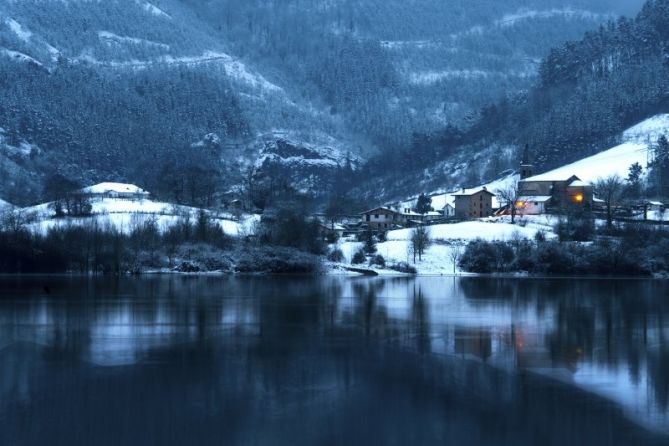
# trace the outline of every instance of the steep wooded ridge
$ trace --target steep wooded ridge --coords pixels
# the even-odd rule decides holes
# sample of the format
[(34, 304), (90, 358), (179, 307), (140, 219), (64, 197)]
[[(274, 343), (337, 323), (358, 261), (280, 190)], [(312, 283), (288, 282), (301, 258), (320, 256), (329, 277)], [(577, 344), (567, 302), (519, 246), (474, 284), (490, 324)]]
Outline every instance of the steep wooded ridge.
[[(424, 146), (415, 134), (431, 135), (448, 125), (457, 144), (475, 128), (502, 128), (490, 110), (479, 112), (486, 105), (530, 87), (538, 72), (540, 59), (553, 47), (619, 15), (638, 11), (642, 1), (576, 0), (568, 3), (558, 0), (457, 0), (446, 4), (440, 0), (246, 0), (165, 0), (149, 2), (142, 0), (29, 0), (0, 2), (0, 196), (18, 204), (33, 201), (40, 197), (45, 179), (57, 173), (88, 183), (106, 180), (127, 180), (184, 201), (211, 195), (212, 184), (220, 193), (243, 182), (254, 165), (262, 168), (264, 160), (280, 160), (280, 171), (290, 170), (292, 161), (309, 180), (295, 179), (296, 185), (312, 192), (322, 176), (329, 178), (348, 161), (377, 152), (392, 154)], [(268, 153), (285, 144), (309, 148), (308, 160)], [(450, 150), (426, 156), (418, 149), (413, 159), (452, 161)], [(573, 79), (553, 79), (541, 76), (558, 87)]]

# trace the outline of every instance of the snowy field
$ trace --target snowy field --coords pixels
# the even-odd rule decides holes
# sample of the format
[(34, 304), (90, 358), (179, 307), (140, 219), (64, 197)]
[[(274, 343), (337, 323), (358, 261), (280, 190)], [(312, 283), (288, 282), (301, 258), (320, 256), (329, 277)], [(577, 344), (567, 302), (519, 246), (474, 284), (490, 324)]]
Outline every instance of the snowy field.
[[(185, 218), (190, 218), (192, 223), (196, 220), (199, 208), (178, 205), (146, 199), (136, 200), (113, 198), (92, 199), (92, 215), (88, 217), (66, 218), (54, 218), (48, 203), (21, 209), (22, 213), (34, 221), (27, 226), (32, 231), (39, 233), (45, 233), (52, 228), (61, 227), (90, 225), (95, 223), (103, 227), (113, 227), (125, 233), (131, 232), (134, 228), (151, 219), (155, 220), (159, 229), (163, 231)], [(245, 216), (236, 220), (232, 215), (225, 213), (219, 213), (208, 211), (212, 219), (218, 223), (226, 234), (233, 236), (242, 236), (253, 232), (255, 223), (259, 220), (259, 216)]]
[(649, 152), (649, 146), (656, 143), (661, 134), (669, 135), (669, 114), (662, 114), (646, 120), (632, 127), (622, 134), (622, 144), (594, 155), (534, 177), (533, 179), (539, 180), (543, 177), (549, 178), (564, 177), (575, 175), (584, 181), (594, 183), (599, 179), (615, 175), (626, 178), (630, 167), (633, 163), (638, 163), (646, 170), (650, 159)]
[[(547, 239), (554, 239), (553, 225), (558, 221), (553, 216), (532, 216), (518, 219), (515, 225), (510, 224), (510, 217), (492, 218), (467, 222), (429, 226), (428, 228), (432, 242), (420, 261), (414, 264), (410, 241), (412, 229), (402, 229), (388, 232), (386, 242), (377, 244), (377, 253), (384, 257), (387, 264), (406, 262), (416, 267), (420, 275), (441, 275), (464, 274), (456, 265), (458, 256), (463, 253), (468, 242), (477, 239), (484, 239), (490, 241), (506, 241), (518, 239), (533, 239), (539, 231), (543, 231)], [(344, 253), (345, 262), (350, 264), (355, 253), (363, 247), (363, 243), (346, 239), (340, 241), (337, 246)]]

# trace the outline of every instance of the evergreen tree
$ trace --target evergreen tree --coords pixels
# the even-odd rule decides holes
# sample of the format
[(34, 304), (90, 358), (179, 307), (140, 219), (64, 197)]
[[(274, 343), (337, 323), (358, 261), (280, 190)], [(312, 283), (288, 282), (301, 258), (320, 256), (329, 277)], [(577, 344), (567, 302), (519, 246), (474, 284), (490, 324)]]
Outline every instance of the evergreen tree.
[(416, 212), (423, 215), (433, 210), (433, 208), (431, 205), (432, 199), (423, 193), (422, 193), (417, 200), (416, 207)]
[(653, 164), (654, 176), (655, 176), (657, 192), (662, 195), (669, 195), (669, 141), (665, 135), (662, 135), (655, 146), (655, 158)]
[(643, 167), (637, 162), (629, 166), (627, 182), (628, 195), (632, 198), (638, 198), (641, 192), (641, 176), (643, 172)]

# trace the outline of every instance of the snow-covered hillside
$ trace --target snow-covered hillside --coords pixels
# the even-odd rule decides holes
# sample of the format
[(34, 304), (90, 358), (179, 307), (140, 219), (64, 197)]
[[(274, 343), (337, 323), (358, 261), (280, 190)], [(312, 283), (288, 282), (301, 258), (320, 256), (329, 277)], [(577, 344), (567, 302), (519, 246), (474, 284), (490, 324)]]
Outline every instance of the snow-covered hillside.
[(646, 170), (648, 166), (648, 162), (652, 160), (652, 145), (656, 143), (660, 135), (669, 135), (669, 114), (661, 114), (648, 119), (632, 127), (622, 134), (622, 144), (592, 156), (533, 177), (533, 179), (539, 180), (546, 178), (574, 175), (578, 176), (582, 181), (594, 182), (601, 178), (617, 175), (626, 179), (630, 165), (638, 163)]
[(8, 202), (4, 200), (0, 199), (0, 212), (7, 210), (12, 208), (12, 205)]
[[(163, 231), (185, 219), (189, 219), (192, 224), (196, 219), (201, 209), (148, 199), (100, 198), (92, 198), (91, 202), (92, 208), (91, 216), (83, 217), (66, 217), (56, 218), (51, 207), (51, 202), (19, 209), (15, 211), (21, 214), (22, 218), (29, 222), (27, 226), (29, 230), (40, 233), (45, 233), (52, 228), (74, 226), (84, 226), (96, 224), (102, 227), (113, 227), (124, 233), (128, 233), (149, 220), (155, 221), (159, 230)], [(206, 211), (215, 222), (220, 225), (226, 234), (233, 236), (241, 236), (253, 233), (254, 225), (258, 220), (258, 216), (247, 215), (237, 219), (230, 214), (211, 211)]]

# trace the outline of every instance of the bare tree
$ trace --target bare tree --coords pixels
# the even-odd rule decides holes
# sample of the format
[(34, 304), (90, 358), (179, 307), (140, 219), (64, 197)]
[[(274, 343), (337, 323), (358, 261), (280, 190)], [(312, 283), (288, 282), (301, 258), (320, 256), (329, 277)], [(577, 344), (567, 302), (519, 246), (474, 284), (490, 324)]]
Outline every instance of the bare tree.
[(622, 178), (617, 175), (598, 179), (594, 186), (594, 191), (598, 198), (602, 199), (605, 204), (606, 210), (607, 228), (611, 229), (613, 222), (613, 208), (621, 199), (624, 189), (624, 182)]
[(455, 276), (456, 272), (456, 268), (457, 264), (460, 259), (462, 254), (461, 247), (458, 245), (454, 245), (451, 250), (449, 254), (449, 258), (453, 263), (453, 273)]
[(511, 223), (515, 225), (515, 219), (517, 211), (517, 204), (519, 193), (518, 189), (516, 185), (511, 185), (504, 188), (499, 189), (495, 191), (500, 201), (505, 203), (510, 208), (511, 214)]
[(421, 225), (415, 228), (412, 232), (411, 239), (411, 243), (414, 261), (415, 264), (416, 260), (416, 255), (418, 255), (419, 260), (422, 261), (422, 256), (427, 248), (429, 247), (430, 241), (430, 236), (429, 231), (426, 227)]

